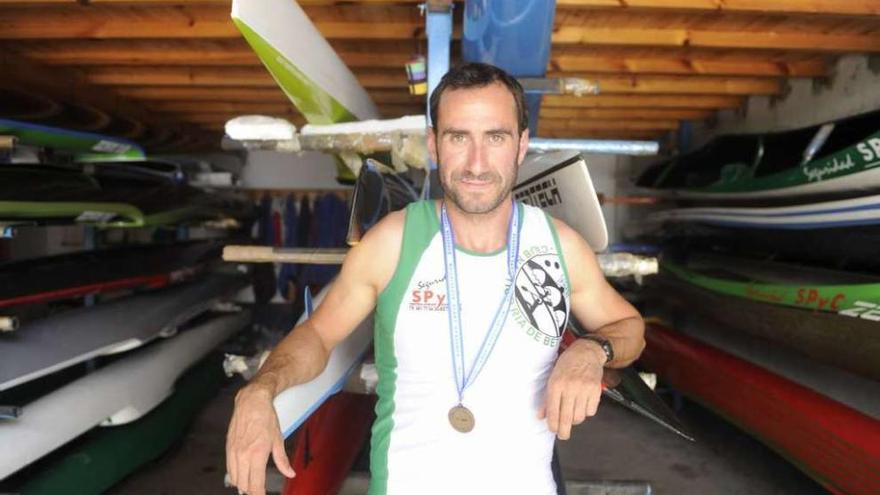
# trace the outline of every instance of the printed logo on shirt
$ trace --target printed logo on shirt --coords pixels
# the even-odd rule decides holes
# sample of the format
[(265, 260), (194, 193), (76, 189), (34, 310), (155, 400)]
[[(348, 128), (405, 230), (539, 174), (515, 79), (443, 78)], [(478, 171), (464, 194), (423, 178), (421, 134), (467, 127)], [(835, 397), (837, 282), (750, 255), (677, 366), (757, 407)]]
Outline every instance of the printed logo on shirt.
[(408, 306), (410, 311), (446, 311), (447, 306), (445, 280), (445, 276), (440, 278), (432, 280), (417, 281), (415, 285), (411, 287)]
[(524, 253), (526, 260), (520, 263), (520, 268), (515, 278), (515, 295), (516, 304), (511, 314), (518, 325), (526, 330), (527, 335), (546, 346), (555, 347), (559, 342), (567, 323), (569, 301), (566, 297), (565, 277), (559, 256), (548, 247), (530, 249)]

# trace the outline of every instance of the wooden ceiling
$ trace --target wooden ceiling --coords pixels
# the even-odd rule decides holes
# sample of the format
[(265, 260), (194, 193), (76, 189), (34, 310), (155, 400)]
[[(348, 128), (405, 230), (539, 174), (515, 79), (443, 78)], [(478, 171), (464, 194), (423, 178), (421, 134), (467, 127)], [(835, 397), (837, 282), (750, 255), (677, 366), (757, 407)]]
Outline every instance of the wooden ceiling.
[[(739, 107), (749, 95), (784, 95), (787, 78), (825, 78), (840, 54), (880, 52), (880, 0), (558, 0), (548, 77), (586, 77), (600, 84), (601, 95), (582, 97), (557, 96), (545, 97), (539, 121), (539, 135), (546, 137), (575, 137), (656, 139), (675, 131), (683, 120), (706, 120), (718, 109)], [(121, 136), (137, 141), (154, 151), (188, 151), (218, 148), (224, 121), (242, 113), (269, 114), (303, 122), (230, 21), (230, 0), (1, 0), (0, 17), (0, 116)], [(403, 64), (419, 53), (425, 53), (424, 22), (417, 7), (421, 0), (302, 0), (300, 4), (374, 98), (385, 118), (424, 112), (424, 98), (409, 96)], [(461, 5), (457, 5), (455, 38), (459, 39)]]

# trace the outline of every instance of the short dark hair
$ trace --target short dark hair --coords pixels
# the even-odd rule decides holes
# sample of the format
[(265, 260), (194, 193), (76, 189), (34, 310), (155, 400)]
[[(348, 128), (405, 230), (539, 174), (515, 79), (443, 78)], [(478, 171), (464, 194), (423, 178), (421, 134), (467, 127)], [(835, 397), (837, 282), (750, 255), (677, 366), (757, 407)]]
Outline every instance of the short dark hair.
[(439, 116), (439, 107), (440, 99), (446, 90), (451, 90), (477, 88), (482, 88), (494, 83), (502, 83), (511, 93), (515, 102), (518, 127), (518, 132), (522, 133), (528, 126), (528, 113), (525, 103), (524, 90), (516, 79), (503, 70), (493, 65), (482, 63), (470, 63), (453, 68), (445, 74), (430, 96), (430, 114), (432, 123), (436, 126)]

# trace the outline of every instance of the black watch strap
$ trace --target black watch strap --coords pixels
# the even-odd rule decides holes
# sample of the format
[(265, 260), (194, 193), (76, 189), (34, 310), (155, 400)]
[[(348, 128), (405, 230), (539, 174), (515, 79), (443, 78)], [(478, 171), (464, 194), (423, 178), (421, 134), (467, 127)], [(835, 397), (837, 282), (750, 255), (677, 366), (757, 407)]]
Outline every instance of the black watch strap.
[(614, 352), (613, 347), (610, 342), (606, 339), (598, 335), (588, 333), (580, 336), (579, 338), (593, 341), (599, 344), (606, 356), (606, 363), (613, 361), (614, 357)]

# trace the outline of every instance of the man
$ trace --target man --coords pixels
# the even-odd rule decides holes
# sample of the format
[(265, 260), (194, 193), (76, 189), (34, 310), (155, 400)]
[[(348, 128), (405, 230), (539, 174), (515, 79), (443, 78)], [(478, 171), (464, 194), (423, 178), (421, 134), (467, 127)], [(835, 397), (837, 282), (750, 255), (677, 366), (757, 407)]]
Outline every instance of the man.
[[(502, 70), (483, 64), (471, 64), (449, 71), (430, 98), (433, 127), (428, 136), (429, 151), (438, 165), (445, 198), (439, 202), (418, 202), (381, 220), (349, 253), (333, 286), (313, 315), (280, 343), (253, 381), (238, 393), (227, 441), (227, 468), (233, 484), (248, 494), (263, 494), (266, 462), (271, 455), (282, 474), (295, 476), (287, 461), (272, 399), (286, 388), (309, 381), (322, 372), (331, 351), (375, 308), (375, 357), (379, 374), (377, 416), (372, 433), (370, 494), (487, 493), (557, 494), (550, 467), (554, 438), (568, 439), (572, 426), (595, 414), (601, 397), (602, 366), (624, 367), (636, 359), (643, 348), (644, 325), (637, 311), (608, 285), (588, 244), (568, 226), (533, 207), (513, 203), (511, 191), (528, 147), (527, 117), (521, 85)], [(558, 345), (570, 310), (592, 332), (590, 338), (578, 339), (559, 356)]]

